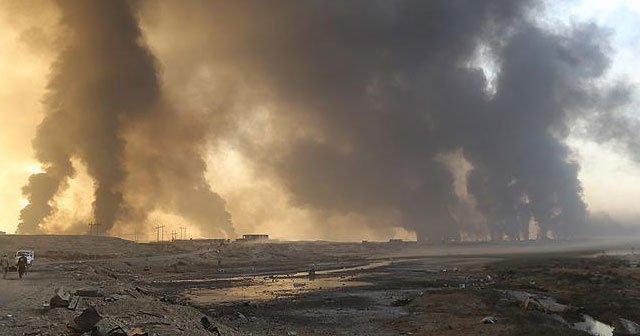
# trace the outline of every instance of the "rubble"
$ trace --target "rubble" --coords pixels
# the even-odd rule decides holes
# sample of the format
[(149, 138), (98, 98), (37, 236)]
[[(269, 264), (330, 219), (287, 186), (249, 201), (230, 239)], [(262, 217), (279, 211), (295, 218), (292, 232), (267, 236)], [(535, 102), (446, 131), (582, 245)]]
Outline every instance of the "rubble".
[(84, 332), (91, 331), (94, 327), (102, 318), (102, 317), (97, 311), (94, 307), (88, 307), (78, 316), (71, 322), (69, 323), (69, 327), (74, 330), (80, 332)]
[(213, 323), (212, 323), (206, 316), (201, 318), (201, 323), (202, 325), (205, 329), (206, 330), (214, 334), (214, 335), (221, 336), (221, 334), (217, 326)]
[[(172, 335), (206, 336), (335, 334), (336, 330), (348, 335), (450, 335), (453, 329), (458, 335), (470, 335), (479, 330), (497, 335), (578, 334), (573, 325), (583, 322), (575, 307), (561, 300), (586, 306), (592, 297), (575, 296), (575, 282), (581, 282), (586, 294), (598, 296), (588, 278), (599, 277), (597, 288), (624, 294), (624, 302), (604, 301), (615, 296), (605, 297), (602, 302), (612, 302), (611, 311), (605, 313), (593, 308), (585, 310), (600, 320), (609, 322), (621, 315), (630, 320), (616, 320), (616, 335), (634, 335), (633, 320), (638, 320), (636, 312), (621, 313), (621, 309), (635, 299), (632, 289), (638, 275), (635, 269), (596, 268), (591, 260), (583, 263), (592, 269), (579, 268), (582, 262), (567, 266), (562, 259), (533, 267), (510, 260), (505, 264), (512, 272), (504, 272), (493, 262), (484, 264), (471, 258), (459, 263), (461, 257), (395, 259), (393, 266), (385, 265), (372, 271), (361, 266), (378, 263), (380, 259), (364, 260), (351, 257), (348, 248), (340, 252), (340, 258), (321, 255), (325, 249), (310, 243), (309, 259), (300, 260), (302, 242), (263, 247), (245, 246), (241, 253), (225, 255), (226, 274), (216, 273), (216, 259), (200, 260), (184, 253), (175, 256), (131, 257), (124, 259), (38, 264), (29, 283), (6, 281), (7, 285), (22, 285), (16, 293), (38, 292), (27, 298), (10, 298), (9, 305), (0, 308), (0, 336), (38, 335), (43, 336), (73, 335), (92, 336), (149, 336)], [(179, 258), (188, 258), (194, 269), (184, 274), (173, 274), (165, 270)], [(96, 323), (84, 321), (86, 310), (90, 305), (100, 318)], [(248, 275), (252, 262), (256, 259), (261, 273)], [(315, 281), (309, 281), (310, 265), (317, 267)], [(273, 249), (273, 256), (262, 262), (264, 249)], [(209, 289), (217, 290), (209, 297), (200, 293)], [(117, 280), (104, 270), (118, 273)], [(557, 263), (553, 272), (546, 268)], [(151, 270), (147, 273), (140, 271), (148, 266)], [(52, 294), (52, 282), (57, 287)], [(544, 290), (534, 290), (542, 285)], [(74, 328), (72, 334), (67, 325)]]
[(578, 308), (558, 303), (554, 298), (546, 296), (533, 294), (523, 291), (505, 290), (504, 293), (521, 302), (521, 305), (524, 310), (536, 310), (547, 313), (563, 313), (572, 309), (574, 310), (578, 310)]
[(137, 327), (129, 329), (117, 321), (112, 319), (104, 318), (97, 323), (93, 332), (91, 336), (147, 336), (150, 334), (142, 329), (144, 328)]
[(70, 293), (62, 286), (56, 289), (55, 290), (55, 295), (51, 298), (49, 303), (51, 308), (61, 307), (65, 307), (65, 308), (69, 306), (69, 302), (71, 298), (71, 297)]
[(640, 325), (637, 323), (623, 318), (619, 318), (614, 321), (613, 325), (614, 329), (614, 336), (621, 336), (640, 335)]
[(70, 300), (69, 299), (69, 304), (67, 307), (67, 309), (72, 310), (76, 310), (80, 304), (82, 300), (82, 298), (78, 296), (72, 296)]
[(497, 321), (496, 317), (492, 316), (486, 316), (488, 317), (484, 317), (481, 321), (482, 324), (495, 324)]
[(611, 326), (601, 322), (587, 315), (582, 315), (583, 322), (573, 323), (570, 327), (574, 329), (583, 331), (595, 336), (611, 336), (615, 335), (614, 330), (615, 328)]
[(247, 317), (243, 314), (240, 312), (236, 312), (236, 314), (235, 314), (238, 320), (242, 321), (241, 322), (245, 323), (249, 321)]
[(411, 298), (402, 298), (396, 300), (391, 303), (391, 306), (397, 307), (400, 306), (405, 306), (412, 302), (415, 299)]
[(100, 297), (104, 296), (104, 295), (101, 290), (95, 287), (85, 287), (80, 289), (76, 290), (76, 295), (84, 297)]

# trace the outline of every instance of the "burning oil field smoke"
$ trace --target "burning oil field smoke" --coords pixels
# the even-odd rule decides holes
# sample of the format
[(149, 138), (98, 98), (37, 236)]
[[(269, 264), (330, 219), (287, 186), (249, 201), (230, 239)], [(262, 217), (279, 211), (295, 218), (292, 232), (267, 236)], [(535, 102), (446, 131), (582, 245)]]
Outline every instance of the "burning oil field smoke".
[[(153, 22), (164, 22), (156, 31), (169, 34), (171, 41), (182, 41), (190, 56), (175, 64), (183, 77), (195, 76), (202, 67), (252, 86), (242, 97), (270, 107), (277, 133), (286, 138), (265, 150), (263, 142), (244, 139), (242, 150), (287, 190), (294, 205), (313, 211), (321, 217), (355, 213), (365, 217), (374, 229), (400, 225), (416, 233), (421, 241), (459, 240), (465, 234), (490, 235), (495, 238), (528, 239), (531, 222), (539, 225), (539, 238), (569, 238), (579, 231), (588, 215), (578, 175), (578, 166), (565, 142), (571, 123), (588, 115), (589, 106), (597, 104), (596, 83), (609, 66), (607, 32), (592, 24), (578, 24), (552, 32), (539, 26), (532, 17), (540, 10), (532, 1), (478, 1), (380, 2), (372, 1), (328, 2), (252, 1), (150, 5)], [(457, 162), (467, 162), (472, 170), (463, 174), (467, 194), (456, 192), (453, 171), (438, 158), (458, 152)], [(479, 50), (486, 50), (494, 66), (495, 80), (472, 64)], [(243, 113), (230, 106), (226, 113)], [(177, 59), (176, 54), (168, 53), (168, 59)]]
[[(141, 2), (137, 13), (167, 72), (167, 89), (187, 102), (193, 93), (209, 96), (201, 108), (210, 112), (198, 116), (175, 111), (161, 92), (155, 61), (143, 44), (138, 19), (124, 1), (61, 2), (65, 26), (70, 30), (69, 46), (56, 62), (46, 102), (48, 113), (33, 144), (47, 172), (32, 176), (24, 190), (31, 204), (23, 210), (19, 232), (36, 232), (41, 221), (55, 210), (54, 196), (73, 175), (72, 158), (80, 158), (96, 182), (95, 219), (109, 227), (116, 221), (143, 221), (152, 209), (168, 209), (202, 225), (209, 223), (228, 234), (233, 230), (223, 200), (206, 184), (204, 155), (206, 139), (231, 141), (264, 177), (284, 189), (292, 205), (315, 214), (318, 227), (330, 216), (358, 214), (375, 230), (398, 226), (417, 233), (419, 241), (446, 241), (477, 237), (528, 239), (531, 223), (539, 226), (539, 238), (570, 238), (580, 231), (588, 216), (575, 161), (566, 142), (572, 123), (594, 119), (594, 105), (613, 109), (620, 103), (596, 84), (609, 68), (609, 49), (606, 32), (593, 24), (578, 24), (553, 31), (541, 27), (533, 18), (539, 10), (534, 2), (505, 0), (405, 1), (231, 1)], [(268, 109), (270, 139), (246, 131), (255, 109)], [(187, 85), (204, 73), (223, 90)], [(477, 64), (489, 61), (493, 65), (480, 68)], [(467, 164), (469, 171), (455, 172)]]
[[(85, 164), (94, 184), (93, 218), (106, 233), (119, 221), (143, 221), (150, 210), (161, 208), (178, 213), (196, 223), (208, 233), (218, 230), (232, 236), (233, 230), (223, 200), (211, 190), (204, 177), (205, 166), (200, 153), (204, 130), (196, 120), (186, 120), (162, 101), (154, 58), (144, 45), (137, 19), (126, 1), (59, 1), (63, 24), (66, 30), (65, 48), (53, 65), (45, 99), (46, 116), (38, 128), (33, 144), (37, 158), (44, 166), (44, 173), (32, 175), (23, 190), (30, 203), (21, 212), (18, 233), (37, 233), (41, 231), (40, 224), (56, 210), (54, 198), (74, 174), (72, 159), (76, 158)], [(138, 173), (143, 171), (145, 176), (141, 179)]]

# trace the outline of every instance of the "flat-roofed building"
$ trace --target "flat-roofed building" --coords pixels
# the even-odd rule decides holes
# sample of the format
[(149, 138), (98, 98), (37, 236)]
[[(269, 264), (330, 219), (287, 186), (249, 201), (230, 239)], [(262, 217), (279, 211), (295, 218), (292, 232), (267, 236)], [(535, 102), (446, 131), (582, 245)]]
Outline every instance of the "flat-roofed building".
[(243, 235), (241, 240), (244, 241), (254, 241), (269, 240), (269, 235), (267, 234), (247, 234)]

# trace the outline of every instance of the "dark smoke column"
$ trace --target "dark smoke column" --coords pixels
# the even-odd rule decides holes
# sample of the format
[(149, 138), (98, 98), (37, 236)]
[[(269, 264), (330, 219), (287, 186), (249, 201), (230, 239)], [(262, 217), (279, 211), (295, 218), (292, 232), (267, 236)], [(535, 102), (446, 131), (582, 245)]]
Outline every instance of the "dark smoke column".
[(32, 176), (23, 191), (32, 203), (22, 211), (18, 232), (25, 233), (39, 232), (38, 226), (52, 211), (51, 202), (61, 185), (73, 173), (68, 159), (73, 156), (79, 157), (86, 166), (95, 183), (94, 218), (107, 230), (111, 228), (123, 208), (123, 185), (126, 175), (123, 163), (123, 156), (125, 144), (122, 135), (123, 125), (131, 118), (139, 114), (149, 113), (159, 96), (158, 86), (153, 59), (146, 49), (139, 45), (140, 31), (127, 3), (123, 1), (59, 1), (63, 24), (67, 30), (68, 44), (53, 66), (53, 73), (48, 85), (47, 106), (47, 116), (39, 127), (34, 144), (37, 157), (46, 167), (46, 173), (41, 176)]
[[(191, 156), (164, 163), (163, 167), (155, 167), (153, 162), (131, 168), (125, 161), (135, 155), (127, 147), (126, 139), (142, 124), (151, 129), (159, 118), (176, 128), (188, 124), (172, 122), (178, 114), (163, 106), (154, 58), (142, 43), (143, 38), (136, 18), (128, 2), (119, 0), (99, 1), (59, 1), (67, 44), (53, 66), (46, 99), (47, 115), (39, 127), (34, 144), (37, 159), (45, 165), (45, 173), (32, 176), (23, 190), (30, 203), (21, 213), (21, 220), (17, 232), (22, 233), (36, 233), (41, 231), (39, 224), (56, 210), (52, 199), (73, 173), (71, 158), (77, 158), (86, 165), (89, 174), (94, 180), (95, 191), (93, 205), (94, 220), (101, 225), (101, 231), (106, 232), (120, 219), (130, 219), (144, 220), (149, 211), (159, 207), (182, 213), (197, 224), (224, 226), (223, 232), (231, 233), (230, 217), (224, 209), (224, 201), (210, 189), (204, 178), (205, 166), (189, 164), (201, 161), (199, 152), (189, 152)], [(177, 171), (188, 177), (180, 181), (183, 190), (198, 190), (207, 197), (199, 197), (199, 208), (162, 204), (159, 194), (139, 187), (136, 191), (148, 200), (144, 204), (151, 204), (150, 208), (140, 209), (128, 204), (125, 199), (129, 170), (145, 167), (143, 174), (163, 176), (158, 170)], [(181, 143), (173, 151), (183, 151), (187, 148), (197, 147), (202, 138), (196, 138), (190, 141), (167, 139), (169, 143)], [(217, 223), (210, 217), (203, 219), (194, 214), (199, 210), (211, 214), (210, 209), (220, 210), (224, 223)], [(152, 144), (156, 158), (165, 156), (164, 149)], [(180, 195), (180, 199), (189, 204), (190, 196)], [(168, 158), (175, 157), (166, 152)]]

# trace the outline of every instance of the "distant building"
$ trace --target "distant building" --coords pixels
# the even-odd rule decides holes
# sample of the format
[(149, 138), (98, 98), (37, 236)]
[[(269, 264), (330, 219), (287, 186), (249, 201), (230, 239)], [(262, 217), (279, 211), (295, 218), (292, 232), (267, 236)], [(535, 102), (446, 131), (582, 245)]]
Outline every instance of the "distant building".
[(398, 239), (390, 239), (388, 243), (391, 245), (400, 245), (404, 246), (413, 244), (417, 244), (417, 241), (408, 240)]
[(269, 235), (265, 234), (246, 234), (241, 237), (243, 238), (236, 240), (239, 241), (256, 241), (269, 240)]

